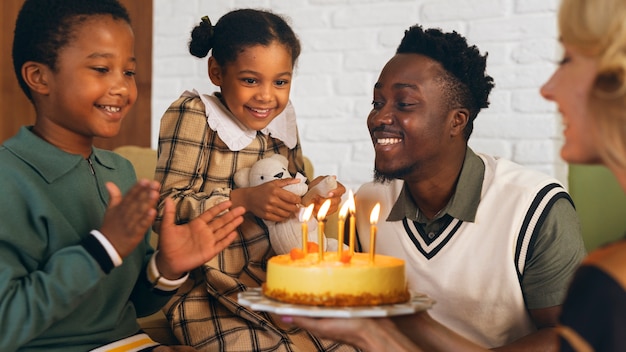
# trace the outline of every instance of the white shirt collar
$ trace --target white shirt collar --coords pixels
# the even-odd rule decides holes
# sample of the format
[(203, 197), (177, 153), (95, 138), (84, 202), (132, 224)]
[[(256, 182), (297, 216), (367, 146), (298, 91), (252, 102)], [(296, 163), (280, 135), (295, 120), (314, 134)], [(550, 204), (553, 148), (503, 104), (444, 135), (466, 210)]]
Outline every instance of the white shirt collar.
[[(192, 91), (185, 91), (181, 96), (190, 97), (200, 97), (205, 106), (205, 110), (209, 127), (213, 130), (217, 132), (220, 138), (233, 151), (238, 151), (249, 145), (256, 136), (257, 131), (249, 128), (240, 123), (226, 107), (222, 103), (216, 95), (200, 94), (195, 89)], [(260, 132), (282, 141), (289, 149), (293, 149), (297, 143), (297, 128), (295, 111), (290, 101), (286, 108), (277, 116), (263, 129)]]

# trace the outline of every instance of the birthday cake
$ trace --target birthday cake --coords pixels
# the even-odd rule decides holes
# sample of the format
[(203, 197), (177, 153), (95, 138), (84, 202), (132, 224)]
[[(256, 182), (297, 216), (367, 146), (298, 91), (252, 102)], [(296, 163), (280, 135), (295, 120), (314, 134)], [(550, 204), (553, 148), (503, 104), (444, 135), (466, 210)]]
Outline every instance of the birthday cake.
[(407, 302), (410, 297), (406, 284), (405, 269), (405, 264), (403, 260), (389, 256), (375, 255), (372, 262), (369, 253), (355, 253), (351, 256), (343, 256), (339, 258), (337, 252), (325, 252), (320, 262), (318, 252), (311, 252), (299, 258), (295, 258), (289, 254), (274, 256), (268, 260), (266, 281), (263, 286), (264, 295), (279, 301), (288, 303), (319, 306), (369, 306)]

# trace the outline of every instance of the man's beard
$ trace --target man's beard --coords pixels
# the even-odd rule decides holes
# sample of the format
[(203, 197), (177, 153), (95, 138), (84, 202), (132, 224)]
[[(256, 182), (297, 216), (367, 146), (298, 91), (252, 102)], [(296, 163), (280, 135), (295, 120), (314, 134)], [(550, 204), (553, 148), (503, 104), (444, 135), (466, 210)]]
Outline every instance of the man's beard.
[(396, 179), (404, 179), (404, 177), (412, 172), (413, 167), (409, 166), (409, 167), (391, 172), (386, 173), (380, 172), (375, 166), (374, 171), (374, 182), (379, 183), (388, 183)]

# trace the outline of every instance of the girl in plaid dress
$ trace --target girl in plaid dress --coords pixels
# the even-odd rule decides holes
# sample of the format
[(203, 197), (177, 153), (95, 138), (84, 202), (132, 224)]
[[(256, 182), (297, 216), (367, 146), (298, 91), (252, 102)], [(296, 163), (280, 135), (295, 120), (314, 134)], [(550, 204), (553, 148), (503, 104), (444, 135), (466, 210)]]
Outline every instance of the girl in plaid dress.
[[(270, 12), (242, 8), (226, 14), (213, 26), (207, 16), (192, 30), (189, 48), (191, 55), (204, 58), (212, 49), (208, 62), (209, 79), (221, 90), (212, 94), (202, 94), (195, 90), (187, 91), (168, 108), (161, 120), (156, 179), (162, 182), (161, 203), (166, 199), (173, 199), (177, 208), (177, 221), (184, 224), (214, 205), (229, 199), (234, 206), (244, 206), (247, 210), (244, 222), (239, 228), (237, 239), (219, 255), (197, 270), (164, 310), (178, 339), (201, 350), (222, 351), (328, 351), (353, 350), (346, 346), (316, 338), (306, 331), (284, 323), (269, 314), (252, 311), (238, 304), (237, 293), (259, 286), (265, 281), (266, 261), (275, 254), (270, 245), (267, 229), (262, 220), (284, 221), (298, 210), (301, 198), (282, 188), (298, 180), (291, 179), (271, 181), (257, 187), (234, 189), (233, 174), (241, 168), (249, 167), (258, 160), (276, 154), (283, 154), (289, 161), (289, 172), (293, 175), (304, 170), (294, 110), (289, 101), (294, 65), (300, 53), (299, 39), (283, 18)], [(332, 200), (331, 212), (336, 210), (345, 188), (340, 185), (327, 196)], [(310, 183), (315, 184), (321, 180), (321, 176)], [(159, 230), (158, 220), (154, 229)]]

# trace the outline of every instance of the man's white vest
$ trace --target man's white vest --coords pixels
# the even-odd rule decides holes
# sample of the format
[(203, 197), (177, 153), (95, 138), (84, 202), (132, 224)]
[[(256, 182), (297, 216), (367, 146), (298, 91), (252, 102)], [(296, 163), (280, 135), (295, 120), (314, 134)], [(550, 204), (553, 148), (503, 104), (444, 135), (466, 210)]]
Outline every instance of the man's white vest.
[(520, 285), (527, 256), (532, 249), (538, 231), (552, 203), (567, 194), (558, 181), (546, 175), (522, 167), (510, 161), (479, 154), (485, 164), (485, 174), (480, 201), (474, 223), (464, 222), (454, 218), (435, 240), (428, 245), (418, 233), (418, 227), (410, 220), (390, 222), (385, 221), (403, 186), (403, 181), (397, 180), (388, 184), (370, 183), (363, 185), (356, 194), (357, 208), (356, 218), (360, 244), (364, 252), (369, 252), (369, 213), (378, 201), (381, 205), (376, 242), (376, 252), (405, 259), (409, 290), (425, 293), (437, 301), (430, 313), (435, 319), (464, 336), (486, 347), (495, 347), (504, 345), (535, 330), (525, 305)]

